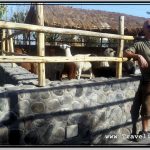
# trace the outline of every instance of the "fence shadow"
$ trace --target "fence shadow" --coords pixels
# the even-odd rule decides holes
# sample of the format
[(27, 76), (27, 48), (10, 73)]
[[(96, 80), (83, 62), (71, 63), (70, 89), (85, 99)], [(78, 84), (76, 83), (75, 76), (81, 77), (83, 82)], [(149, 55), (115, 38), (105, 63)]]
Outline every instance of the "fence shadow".
[[(47, 87), (32, 89), (28, 89), (13, 91), (14, 90), (5, 91), (0, 93), (0, 98), (2, 98), (5, 96), (7, 96), (9, 100), (9, 112), (8, 117), (4, 117), (6, 118), (0, 122), (0, 128), (4, 127), (2, 126), (7, 126), (9, 131), (9, 136), (8, 141), (10, 145), (19, 145), (21, 137), (23, 133), (23, 132), (20, 128), (20, 124), (25, 122), (28, 121), (33, 121), (37, 119), (48, 119), (56, 117), (64, 116), (77, 113), (86, 113), (90, 111), (94, 111), (99, 109), (106, 108), (114, 106), (118, 106), (118, 105), (133, 101), (133, 98), (120, 100), (99, 105), (91, 107), (80, 109), (69, 110), (53, 112), (36, 114), (29, 115), (26, 117), (20, 117), (19, 110), (20, 109), (18, 103), (19, 99), (18, 98), (18, 93), (39, 92), (41, 92), (49, 90), (57, 90), (69, 88), (79, 87), (84, 86), (82, 87), (99, 86), (111, 84), (116, 84), (119, 82), (115, 82), (115, 78), (114, 81), (107, 81), (91, 83), (84, 83), (79, 85), (78, 83), (74, 85), (61, 85), (57, 87)], [(132, 121), (117, 125), (107, 129), (101, 130), (94, 132), (87, 131), (87, 132), (84, 137), (81, 137), (82, 141), (84, 138), (87, 140), (77, 144), (76, 139), (77, 137), (72, 138), (61, 143), (59, 144), (63, 144), (65, 145), (69, 144), (69, 143), (78, 145), (79, 144), (86, 144), (90, 145), (91, 140), (91, 136), (95, 136), (113, 131), (117, 129), (131, 125), (133, 126), (132, 132), (136, 132), (136, 126), (137, 122), (141, 121), (137, 112), (139, 111), (139, 104), (137, 104), (134, 100), (132, 107), (131, 115)], [(124, 79), (120, 79), (119, 83), (122, 82), (123, 83), (127, 81), (129, 82), (128, 78)], [(138, 81), (140, 77), (138, 77), (134, 79), (134, 81)], [(80, 131), (84, 129), (82, 127), (78, 129), (80, 130)], [(38, 144), (37, 141), (35, 143), (33, 142), (32, 144)], [(14, 112), (14, 108), (15, 106), (15, 110)]]

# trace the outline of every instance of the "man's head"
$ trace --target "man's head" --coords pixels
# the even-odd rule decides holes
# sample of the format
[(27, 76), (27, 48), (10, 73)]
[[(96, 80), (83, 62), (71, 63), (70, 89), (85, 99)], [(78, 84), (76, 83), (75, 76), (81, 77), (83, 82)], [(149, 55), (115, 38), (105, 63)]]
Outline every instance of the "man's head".
[(150, 39), (150, 18), (148, 21), (147, 19), (144, 23), (143, 28), (145, 36), (145, 37)]

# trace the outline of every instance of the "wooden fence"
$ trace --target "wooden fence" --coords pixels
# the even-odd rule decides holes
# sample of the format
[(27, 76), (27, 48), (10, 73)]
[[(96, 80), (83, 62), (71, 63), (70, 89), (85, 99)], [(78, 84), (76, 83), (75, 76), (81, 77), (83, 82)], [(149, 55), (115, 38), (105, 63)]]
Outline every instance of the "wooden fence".
[[(3, 29), (1, 49), (5, 51), (6, 49), (6, 44), (10, 46), (7, 46), (8, 50), (12, 52), (14, 51), (14, 49), (12, 45), (12, 39), (16, 34), (11, 34), (11, 33), (10, 29), (21, 30), (25, 31), (38, 32), (38, 43), (37, 41), (38, 47), (38, 56), (4, 56), (6, 55), (0, 56), (0, 62), (6, 63), (29, 62), (34, 62), (39, 63), (39, 67), (38, 69), (39, 71), (38, 76), (39, 82), (39, 86), (45, 86), (45, 67), (44, 63), (59, 62), (67, 62), (88, 61), (112, 61), (117, 62), (116, 73), (116, 77), (121, 79), (122, 75), (122, 62), (127, 60), (127, 58), (123, 58), (124, 39), (125, 40), (134, 40), (134, 36), (128, 36), (124, 35), (124, 16), (121, 16), (119, 22), (120, 26), (119, 33), (121, 34), (116, 34), (100, 33), (96, 32), (79, 30), (50, 27), (44, 26), (43, 13), (43, 5), (37, 5), (37, 18), (41, 18), (38, 21), (40, 25), (35, 25), (20, 23), (16, 23), (10, 22), (0, 21), (0, 28)], [(101, 37), (117, 39), (119, 40), (118, 53), (118, 57), (87, 57), (89, 56), (81, 57), (77, 56), (69, 57), (59, 56), (51, 57), (45, 56), (45, 50), (44, 33), (52, 33), (76, 35), (86, 36), (93, 37)], [(5, 30), (8, 29), (9, 33), (7, 37), (6, 38)], [(21, 34), (20, 30), (17, 34)]]

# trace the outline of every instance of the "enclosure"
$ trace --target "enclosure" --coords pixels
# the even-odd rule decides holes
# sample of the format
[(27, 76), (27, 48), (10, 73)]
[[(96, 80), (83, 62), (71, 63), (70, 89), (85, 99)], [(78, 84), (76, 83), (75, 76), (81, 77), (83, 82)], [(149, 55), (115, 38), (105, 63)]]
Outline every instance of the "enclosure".
[[(127, 77), (122, 77), (122, 62), (128, 59), (123, 57), (124, 40), (134, 40), (133, 36), (124, 35), (124, 17), (120, 17), (120, 22), (118, 22), (120, 27), (119, 34), (105, 33), (72, 29), (68, 29), (44, 26), (43, 19), (43, 9), (42, 5), (37, 5), (37, 15), (40, 19), (38, 21), (39, 25), (33, 25), (21, 23), (17, 23), (0, 21), (0, 26), (3, 30), (1, 46), (3, 56), (0, 56), (0, 81), (1, 85), (0, 112), (1, 119), (0, 136), (0, 144), (31, 145), (52, 145), (66, 145), (70, 144), (81, 145), (95, 145), (124, 144), (128, 143), (126, 135), (130, 135), (132, 131), (132, 125), (133, 121), (131, 117), (132, 115), (130, 111), (133, 104), (134, 97), (138, 88), (140, 79), (140, 75), (131, 75)], [(54, 56), (45, 56), (44, 32), (73, 35), (79, 35), (117, 39), (119, 42), (117, 57), (104, 57), (100, 56), (96, 57), (76, 57)], [(56, 63), (73, 62), (88, 61), (109, 61), (117, 63), (116, 72), (116, 77), (112, 78), (105, 78), (105, 77), (90, 79), (77, 79), (61, 81), (51, 81), (45, 78), (45, 63)], [(14, 47), (12, 39), (16, 34), (12, 34), (10, 29), (15, 29), (38, 32), (38, 37), (37, 48), (39, 56), (7, 56), (8, 52), (14, 53)], [(38, 75), (33, 74), (25, 69), (15, 64), (21, 62), (38, 63), (39, 72)], [(141, 129), (140, 122), (140, 118), (137, 126), (139, 131)], [(4, 33), (8, 29), (9, 36)], [(112, 137), (107, 136), (112, 134)]]

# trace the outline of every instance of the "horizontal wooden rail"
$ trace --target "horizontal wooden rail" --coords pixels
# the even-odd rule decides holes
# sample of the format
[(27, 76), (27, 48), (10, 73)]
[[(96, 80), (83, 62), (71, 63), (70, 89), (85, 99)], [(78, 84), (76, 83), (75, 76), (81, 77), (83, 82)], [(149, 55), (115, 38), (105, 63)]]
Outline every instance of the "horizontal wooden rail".
[(76, 35), (86, 36), (95, 37), (101, 37), (117, 39), (132, 40), (134, 40), (134, 37), (132, 36), (120, 35), (116, 34), (100, 33), (96, 32), (88, 31), (73, 29), (68, 29), (52, 27), (43, 26), (35, 25), (20, 23), (15, 23), (3, 21), (0, 21), (0, 28), (9, 29), (25, 30), (32, 31), (40, 32), (51, 33), (65, 34)]
[(17, 62), (15, 63), (22, 62), (27, 62), (44, 63), (49, 63), (66, 62), (73, 62), (88, 61), (92, 61), (90, 62), (97, 61), (109, 61), (118, 62), (127, 61), (127, 58), (126, 57), (122, 58), (114, 57), (86, 57), (88, 56), (82, 57), (70, 57), (58, 56), (52, 57), (44, 56), (46, 57), (40, 56), (0, 56), (0, 63), (12, 63)]
[(18, 35), (25, 33), (25, 31), (18, 31), (14, 33), (13, 33), (6, 38), (3, 38), (2, 41), (4, 41), (8, 39), (12, 38)]

